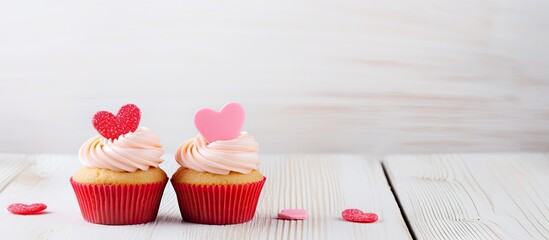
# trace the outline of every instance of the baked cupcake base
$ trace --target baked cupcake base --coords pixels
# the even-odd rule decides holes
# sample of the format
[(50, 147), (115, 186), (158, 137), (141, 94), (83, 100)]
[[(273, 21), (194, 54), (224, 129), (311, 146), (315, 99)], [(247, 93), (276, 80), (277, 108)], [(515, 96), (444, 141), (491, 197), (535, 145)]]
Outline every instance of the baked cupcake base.
[(104, 169), (92, 168), (83, 167), (69, 180), (74, 190), (83, 218), (90, 223), (109, 225), (124, 225), (139, 224), (153, 221), (156, 219), (162, 196), (168, 180), (167, 176), (164, 171), (158, 168), (151, 168), (145, 171), (139, 170), (135, 172), (116, 172)]
[(231, 172), (226, 175), (222, 175), (205, 172), (199, 172), (185, 167), (181, 167), (172, 175), (172, 180), (181, 183), (193, 184), (202, 185), (220, 185), (241, 184), (257, 182), (261, 181), (264, 177), (259, 171), (255, 170), (248, 174), (244, 174), (235, 172)]
[(241, 184), (215, 185), (203, 185), (182, 183), (178, 182), (173, 179), (171, 181), (176, 193), (181, 214), (184, 221), (196, 223), (218, 225), (234, 224), (243, 223), (251, 220), (255, 213), (260, 194), (266, 180), (264, 176), (261, 181)]
[(162, 195), (167, 181), (156, 183), (137, 185), (105, 185), (81, 184), (73, 181), (71, 177), (70, 181), (75, 193), (84, 219), (91, 223), (109, 225), (125, 225), (138, 224), (150, 222), (156, 219)]

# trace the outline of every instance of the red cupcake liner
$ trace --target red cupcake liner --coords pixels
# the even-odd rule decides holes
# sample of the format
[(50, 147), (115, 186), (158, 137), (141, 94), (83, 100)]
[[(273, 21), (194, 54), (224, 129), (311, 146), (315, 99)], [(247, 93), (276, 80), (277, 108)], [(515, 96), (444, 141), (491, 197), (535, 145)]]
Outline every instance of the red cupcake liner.
[(266, 180), (265, 176), (262, 181), (247, 184), (229, 185), (201, 185), (178, 183), (172, 180), (171, 181), (176, 193), (181, 214), (184, 221), (204, 224), (221, 225), (243, 223), (251, 220), (255, 213), (260, 194)]
[(160, 183), (132, 185), (105, 185), (81, 184), (73, 181), (71, 177), (70, 181), (75, 193), (84, 219), (89, 222), (97, 224), (112, 225), (122, 225), (139, 224), (154, 221), (157, 215), (163, 193), (167, 180)]

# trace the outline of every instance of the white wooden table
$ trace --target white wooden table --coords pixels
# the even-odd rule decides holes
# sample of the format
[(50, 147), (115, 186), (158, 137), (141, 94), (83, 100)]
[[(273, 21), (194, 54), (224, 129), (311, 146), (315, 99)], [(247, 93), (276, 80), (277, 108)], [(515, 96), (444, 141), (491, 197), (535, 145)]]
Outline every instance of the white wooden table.
[(385, 158), (384, 164), (415, 238), (420, 239), (549, 239), (549, 154), (447, 154), (443, 155), (392, 156)]
[[(169, 184), (165, 191), (157, 220), (152, 223), (129, 226), (106, 226), (87, 223), (82, 218), (68, 179), (80, 166), (76, 155), (24, 155), (0, 154), (0, 229), (3, 239), (286, 239), (413, 239), (528, 239), (549, 239), (549, 187), (549, 154), (474, 154), (395, 156), (377, 158), (353, 155), (270, 155), (263, 158), (261, 170), (268, 178), (259, 203), (255, 218), (249, 223), (225, 226), (215, 226), (186, 223), (181, 220), (173, 189)], [(43, 202), (48, 204), (47, 213), (33, 216), (12, 215), (4, 208), (12, 202)], [(349, 223), (341, 219), (341, 211), (347, 208), (357, 208), (379, 214), (379, 221), (372, 224)], [(304, 221), (285, 221), (276, 219), (277, 212), (284, 208), (306, 208), (309, 212), (309, 219)], [(177, 167), (172, 155), (166, 155), (162, 168), (171, 175)]]

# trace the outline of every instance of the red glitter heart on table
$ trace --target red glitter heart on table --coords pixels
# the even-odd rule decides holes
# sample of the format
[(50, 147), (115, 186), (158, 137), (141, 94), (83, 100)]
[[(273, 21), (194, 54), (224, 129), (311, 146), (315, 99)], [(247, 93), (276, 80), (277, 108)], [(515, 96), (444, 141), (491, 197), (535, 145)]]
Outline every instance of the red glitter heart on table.
[(347, 209), (342, 212), (342, 218), (346, 220), (351, 222), (364, 223), (371, 223), (375, 222), (379, 219), (378, 218), (377, 214), (373, 213), (365, 213), (362, 211), (358, 209)]
[(101, 111), (96, 113), (93, 118), (92, 122), (95, 129), (104, 137), (110, 139), (117, 139), (121, 135), (131, 132), (133, 132), (138, 128), (141, 116), (140, 109), (136, 105), (132, 104), (128, 104), (121, 107), (116, 116), (110, 112), (106, 111)]
[(28, 205), (27, 204), (19, 203), (13, 203), (15, 204), (10, 204), (7, 208), (11, 213), (19, 215), (28, 215), (37, 214), (41, 212), (47, 208), (46, 204), (40, 203), (36, 203)]

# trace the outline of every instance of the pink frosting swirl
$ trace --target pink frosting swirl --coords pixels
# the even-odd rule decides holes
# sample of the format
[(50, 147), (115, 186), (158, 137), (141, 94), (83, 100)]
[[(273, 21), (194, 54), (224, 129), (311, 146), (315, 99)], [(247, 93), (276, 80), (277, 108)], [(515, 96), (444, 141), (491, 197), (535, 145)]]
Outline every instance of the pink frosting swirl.
[(203, 136), (199, 135), (192, 139), (186, 141), (180, 145), (175, 155), (176, 161), (183, 167), (191, 169), (200, 172), (206, 172), (223, 175), (228, 175), (231, 171), (248, 174), (257, 169), (259, 165), (259, 146), (252, 136), (246, 132), (242, 132), (238, 138), (230, 140), (216, 141), (208, 144), (206, 140)]
[(135, 132), (131, 132), (120, 136), (116, 139), (107, 139), (99, 135), (92, 137), (81, 146), (79, 152), (79, 157), (82, 164), (88, 167), (108, 169), (114, 171), (118, 171), (135, 172), (137, 169), (146, 170), (150, 167), (156, 167), (164, 161), (160, 158), (164, 152), (158, 136), (145, 127), (140, 127)]

